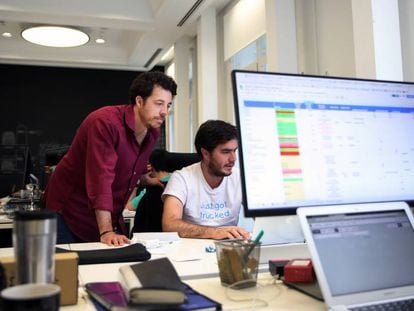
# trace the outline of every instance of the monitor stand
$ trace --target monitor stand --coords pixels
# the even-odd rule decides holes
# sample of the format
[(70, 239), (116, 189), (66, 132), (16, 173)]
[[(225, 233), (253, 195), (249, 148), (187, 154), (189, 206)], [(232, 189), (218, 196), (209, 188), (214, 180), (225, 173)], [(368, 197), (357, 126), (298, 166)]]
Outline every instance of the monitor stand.
[(304, 242), (304, 237), (300, 225), (299, 220), (295, 214), (290, 216), (255, 217), (255, 220), (253, 232), (253, 238), (262, 230), (265, 232), (261, 240), (262, 244), (260, 255), (260, 263), (267, 263), (271, 259), (285, 259), (306, 258), (310, 258), (310, 255), (308, 251), (307, 246)]

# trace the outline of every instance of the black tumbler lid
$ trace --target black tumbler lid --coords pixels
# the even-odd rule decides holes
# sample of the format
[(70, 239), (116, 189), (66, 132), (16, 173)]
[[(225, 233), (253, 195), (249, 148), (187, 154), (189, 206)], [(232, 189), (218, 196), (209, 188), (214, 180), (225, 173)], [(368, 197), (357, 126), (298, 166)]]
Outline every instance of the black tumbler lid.
[(58, 218), (56, 212), (48, 210), (37, 210), (33, 211), (16, 211), (14, 214), (14, 219), (17, 220), (38, 220), (50, 219), (54, 219)]

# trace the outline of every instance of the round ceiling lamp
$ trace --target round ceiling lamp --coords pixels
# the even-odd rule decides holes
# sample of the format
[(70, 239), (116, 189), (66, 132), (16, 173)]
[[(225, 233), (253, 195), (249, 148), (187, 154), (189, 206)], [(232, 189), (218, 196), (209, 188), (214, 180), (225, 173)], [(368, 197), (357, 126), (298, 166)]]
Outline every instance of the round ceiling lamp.
[(53, 47), (73, 47), (80, 46), (86, 44), (89, 40), (89, 36), (85, 33), (77, 29), (67, 27), (57, 26), (36, 26), (25, 29), (22, 33), (22, 37), (26, 40), (32, 43), (44, 46)]

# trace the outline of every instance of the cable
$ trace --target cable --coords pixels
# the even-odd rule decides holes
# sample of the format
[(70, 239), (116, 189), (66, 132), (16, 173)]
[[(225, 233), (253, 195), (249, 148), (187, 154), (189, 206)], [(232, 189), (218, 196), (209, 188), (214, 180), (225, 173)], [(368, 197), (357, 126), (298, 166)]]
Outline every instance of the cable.
[(231, 301), (239, 303), (244, 302), (247, 304), (234, 309), (253, 310), (259, 307), (267, 307), (269, 304), (269, 302), (279, 296), (282, 292), (280, 285), (282, 283), (275, 277), (272, 276), (267, 278), (258, 280), (255, 287), (251, 287), (252, 280), (244, 280), (234, 283), (226, 288), (225, 294), (227, 299)]

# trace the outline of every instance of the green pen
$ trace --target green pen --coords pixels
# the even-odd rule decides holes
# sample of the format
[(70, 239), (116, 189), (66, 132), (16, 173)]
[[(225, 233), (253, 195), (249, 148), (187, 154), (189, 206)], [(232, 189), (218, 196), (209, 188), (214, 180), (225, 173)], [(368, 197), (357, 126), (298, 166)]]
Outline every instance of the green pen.
[(252, 245), (250, 247), (246, 253), (244, 257), (245, 261), (246, 262), (250, 254), (253, 250), (256, 245), (259, 244), (259, 243), (261, 239), (264, 234), (264, 232), (262, 229), (258, 234), (254, 240)]
[(253, 243), (256, 244), (259, 242), (260, 242), (260, 241), (264, 234), (264, 230), (263, 229), (261, 230), (260, 231), (256, 237)]

